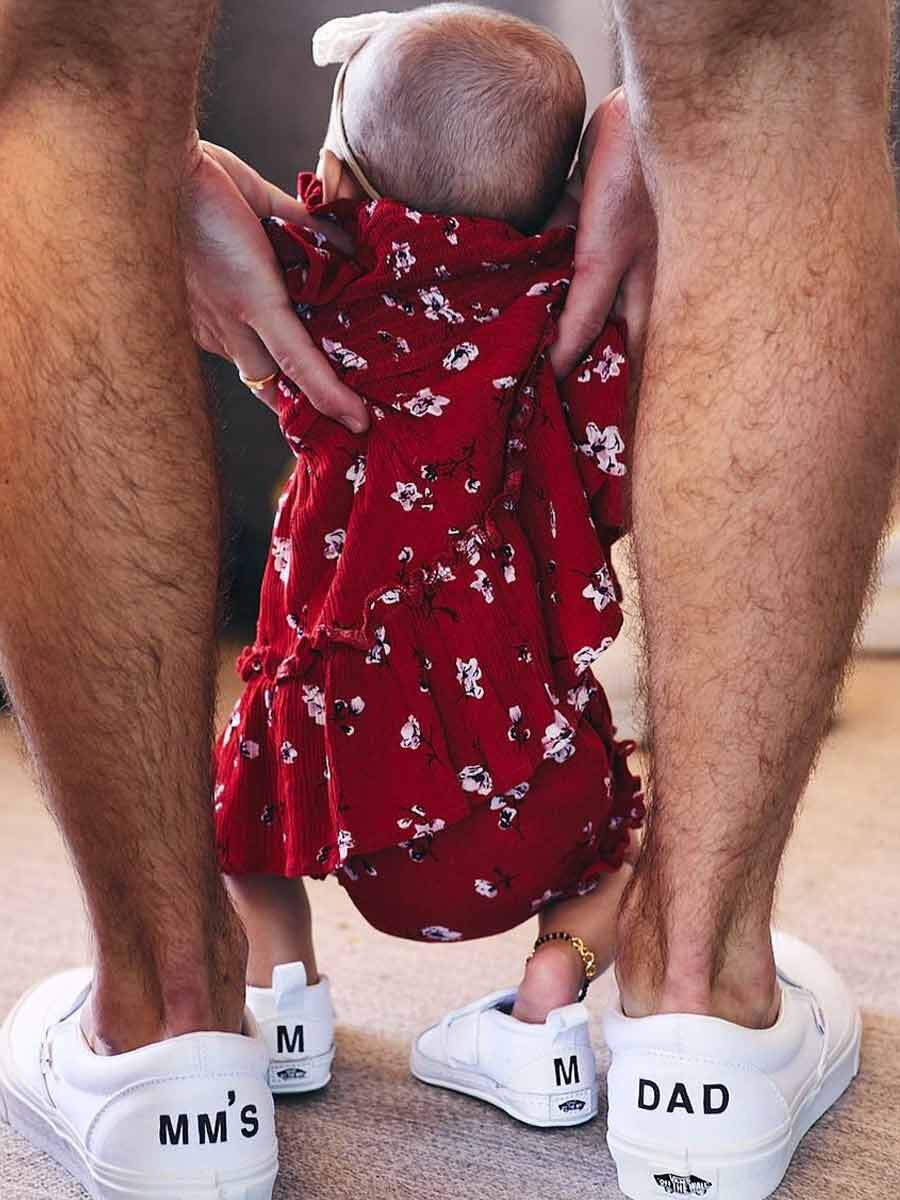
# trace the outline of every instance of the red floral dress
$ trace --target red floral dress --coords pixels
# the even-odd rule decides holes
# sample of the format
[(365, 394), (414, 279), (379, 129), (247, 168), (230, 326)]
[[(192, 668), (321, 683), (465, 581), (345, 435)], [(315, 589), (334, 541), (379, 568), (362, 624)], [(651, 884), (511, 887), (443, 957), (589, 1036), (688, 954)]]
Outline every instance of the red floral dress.
[[(540, 793), (545, 822), (564, 830), (571, 822), (553, 781), (578, 776), (590, 810), (590, 845), (563, 893), (584, 887), (599, 871), (619, 865), (628, 836), (644, 815), (637, 781), (629, 772), (593, 668), (617, 634), (622, 621), (609, 549), (622, 528), (627, 370), (622, 329), (612, 323), (574, 375), (558, 387), (547, 357), (574, 266), (571, 229), (528, 238), (496, 220), (419, 214), (393, 201), (321, 205), (318, 181), (301, 176), (301, 197), (316, 216), (334, 219), (354, 236), (356, 254), (346, 258), (312, 231), (271, 221), (266, 224), (298, 312), (343, 379), (370, 406), (371, 430), (360, 437), (318, 414), (288, 379), (280, 380), (280, 425), (298, 461), (278, 506), (255, 639), (237, 662), (246, 688), (217, 744), (215, 803), (221, 865), (224, 872), (379, 878), (378, 855), (393, 852), (414, 865), (439, 864), (442, 839), (463, 835), (475, 855), (480, 828), (498, 830), (521, 859), (541, 851), (522, 831)], [(495, 862), (485, 861), (482, 878), (464, 883), (469, 893), (488, 899)], [(428, 926), (432, 936), (471, 935), (448, 915)], [(583, 812), (573, 809), (570, 844), (585, 840)], [(550, 897), (528, 896), (528, 915)], [(427, 936), (414, 919), (408, 936)]]

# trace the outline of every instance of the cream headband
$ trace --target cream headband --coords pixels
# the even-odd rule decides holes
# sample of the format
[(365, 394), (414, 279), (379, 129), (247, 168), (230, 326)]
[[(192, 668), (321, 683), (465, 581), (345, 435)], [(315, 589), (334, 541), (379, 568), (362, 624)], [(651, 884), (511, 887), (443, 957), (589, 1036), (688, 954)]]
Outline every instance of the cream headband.
[(318, 67), (340, 63), (341, 67), (335, 82), (329, 126), (324, 147), (343, 161), (365, 193), (373, 200), (381, 200), (381, 195), (371, 183), (349, 145), (345, 127), (343, 110), (345, 78), (349, 62), (368, 40), (385, 29), (404, 20), (407, 14), (392, 12), (377, 12), (331, 20), (319, 28), (313, 36), (313, 60)]

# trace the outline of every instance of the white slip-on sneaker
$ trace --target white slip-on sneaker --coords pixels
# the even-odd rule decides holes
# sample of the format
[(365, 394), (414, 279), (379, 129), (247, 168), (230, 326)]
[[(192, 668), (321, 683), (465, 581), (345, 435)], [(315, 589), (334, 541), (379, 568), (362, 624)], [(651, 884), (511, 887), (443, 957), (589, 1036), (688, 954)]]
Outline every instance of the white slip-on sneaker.
[(543, 1025), (526, 1024), (510, 1016), (517, 992), (503, 990), (446, 1015), (442, 1021), (419, 1035), (411, 1052), (411, 1071), (419, 1080), (485, 1100), (526, 1124), (542, 1127), (572, 1126), (591, 1120), (597, 1114), (597, 1085), (596, 1062), (590, 1039), (588, 1010), (580, 1002), (552, 1011)]
[(608, 1146), (616, 1163), (621, 1190), (633, 1200), (657, 1200), (666, 1195), (696, 1195), (712, 1200), (764, 1200), (780, 1185), (801, 1138), (841, 1095), (859, 1071), (861, 1020), (859, 1010), (840, 977), (816, 951), (788, 934), (773, 935), (782, 999), (780, 1015), (773, 1028), (757, 1031), (703, 1015), (665, 1015), (629, 1020), (617, 1002), (605, 1017), (605, 1034), (610, 1049)]
[(269, 1084), (274, 1094), (308, 1093), (324, 1087), (330, 1080), (335, 1052), (334, 1035), (335, 1017), (328, 978), (322, 976), (316, 985), (308, 985), (304, 963), (293, 963), (275, 966), (271, 988), (247, 987), (247, 1002), (269, 1051)]
[(84, 1039), (79, 1016), (91, 989), (91, 969), (76, 969), (51, 978), (25, 994), (0, 1029), (0, 1117), (71, 1173), (95, 1200), (270, 1200), (278, 1168), (273, 1099), (266, 1085), (267, 1051), (248, 1018), (249, 1036), (209, 1033), (189, 1034), (115, 1056), (96, 1055)]

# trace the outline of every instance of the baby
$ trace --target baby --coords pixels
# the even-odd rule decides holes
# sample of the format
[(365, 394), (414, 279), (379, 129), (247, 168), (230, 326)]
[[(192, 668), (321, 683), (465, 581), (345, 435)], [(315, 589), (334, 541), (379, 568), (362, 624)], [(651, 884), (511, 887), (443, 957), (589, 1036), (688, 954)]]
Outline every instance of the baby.
[(217, 745), (216, 817), (221, 865), (251, 941), (248, 1001), (271, 1045), (273, 1090), (306, 1092), (329, 1081), (333, 1054), (333, 1017), (327, 980), (318, 973), (302, 876), (336, 875), (364, 916), (387, 934), (429, 941), (453, 941), (502, 933), (537, 915), (541, 934), (519, 985), (452, 1012), (415, 1042), (412, 1069), (423, 1080), (487, 1099), (534, 1125), (576, 1125), (597, 1112), (596, 1071), (582, 999), (587, 983), (613, 959), (615, 919), (632, 832), (644, 817), (641, 797), (592, 668), (619, 631), (621, 617), (609, 550), (622, 525), (627, 376), (622, 331), (611, 324), (574, 376), (558, 387), (547, 357), (573, 268), (574, 230), (538, 233), (561, 200), (585, 116), (585, 88), (573, 57), (553, 35), (525, 21), (482, 7), (451, 4), (331, 22), (315, 35), (316, 62), (342, 62), (318, 177), (301, 178), (301, 197), (313, 215), (332, 221), (352, 236), (357, 251), (345, 256), (313, 230), (268, 223), (298, 314), (348, 384), (367, 400), (373, 425), (363, 437), (319, 416), (289, 380), (280, 381), (280, 426), (298, 461), (277, 513), (255, 641), (238, 662), (247, 687)]

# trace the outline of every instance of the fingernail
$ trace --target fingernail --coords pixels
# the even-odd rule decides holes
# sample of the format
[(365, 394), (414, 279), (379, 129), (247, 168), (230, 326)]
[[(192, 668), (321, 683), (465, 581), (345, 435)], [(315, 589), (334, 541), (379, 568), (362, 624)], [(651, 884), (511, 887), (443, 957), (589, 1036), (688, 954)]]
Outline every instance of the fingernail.
[(361, 434), (367, 429), (367, 425), (365, 421), (357, 417), (346, 417), (344, 423), (349, 430), (356, 434)]

